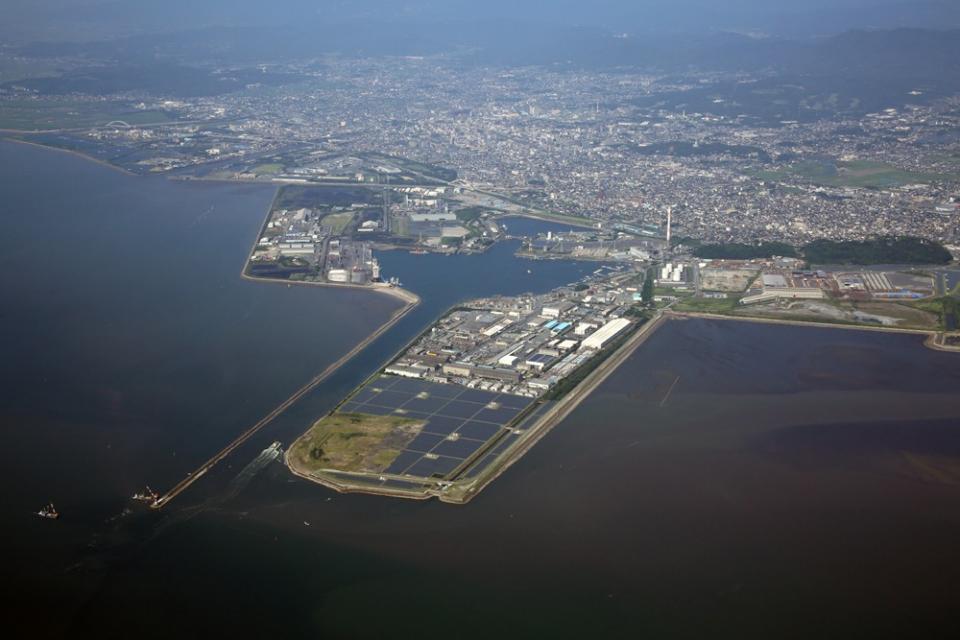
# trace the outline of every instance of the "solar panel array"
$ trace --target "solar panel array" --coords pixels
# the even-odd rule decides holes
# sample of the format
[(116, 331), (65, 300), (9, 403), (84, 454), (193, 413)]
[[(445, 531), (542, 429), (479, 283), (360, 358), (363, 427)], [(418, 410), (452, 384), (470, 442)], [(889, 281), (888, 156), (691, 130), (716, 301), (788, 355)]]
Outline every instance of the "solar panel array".
[(380, 375), (361, 389), (339, 409), (343, 412), (401, 416), (426, 422), (419, 436), (415, 437), (386, 470), (390, 474), (410, 475), (420, 477), (446, 477), (504, 429), (532, 400), (524, 397), (472, 389), (457, 385), (437, 383), (388, 375)]

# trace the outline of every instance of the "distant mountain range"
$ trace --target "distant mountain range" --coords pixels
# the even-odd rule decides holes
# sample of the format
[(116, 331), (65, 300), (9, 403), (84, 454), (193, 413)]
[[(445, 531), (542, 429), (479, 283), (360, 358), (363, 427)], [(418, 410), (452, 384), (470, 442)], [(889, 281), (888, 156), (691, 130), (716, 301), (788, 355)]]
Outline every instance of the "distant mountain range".
[(444, 55), (471, 64), (511, 65), (554, 64), (584, 67), (613, 68), (622, 66), (655, 68), (668, 71), (693, 67), (723, 71), (777, 69), (792, 73), (935, 79), (960, 73), (960, 29), (946, 30), (917, 29), (857, 30), (826, 37), (797, 39), (760, 37), (730, 32), (683, 36), (664, 35), (633, 37), (594, 27), (532, 27), (520, 24), (472, 23), (468, 31), (465, 26), (425, 22), (402, 27), (373, 20), (357, 24), (350, 30), (320, 22), (289, 27), (219, 27), (83, 43), (36, 43), (20, 46), (15, 50), (30, 56), (81, 56), (100, 61), (118, 60), (126, 64), (148, 64), (157, 60), (193, 63), (245, 64), (299, 60), (330, 53), (353, 55)]
[[(86, 42), (33, 42), (12, 49), (29, 56), (69, 56), (90, 61), (90, 65), (60, 77), (17, 81), (47, 94), (74, 91), (93, 93), (136, 90), (165, 94), (193, 95), (229, 92), (250, 81), (281, 83), (297, 80), (297, 76), (270, 74), (249, 78), (239, 71), (207, 83), (205, 75), (213, 68), (302, 60), (332, 53), (354, 56), (441, 56), (451, 64), (507, 66), (548, 65), (558, 68), (604, 69), (643, 68), (672, 74), (691, 70), (770, 72), (781, 95), (789, 84), (801, 85), (804, 95), (822, 94), (857, 111), (900, 105), (911, 90), (919, 90), (928, 98), (960, 92), (960, 29), (860, 29), (827, 36), (807, 37), (762, 36), (738, 31), (716, 31), (681, 34), (666, 31), (639, 35), (600, 26), (571, 26), (558, 18), (530, 21), (530, 6), (517, 10), (517, 20), (467, 20), (455, 10), (460, 0), (428, 17), (422, 10), (434, 0), (416, 0), (399, 9), (357, 13), (359, 7), (376, 5), (372, 1), (364, 3), (343, 3), (342, 9), (320, 17), (311, 11), (295, 24), (264, 24), (256, 26), (214, 26)], [(807, 117), (822, 117), (816, 110), (784, 108), (769, 109), (756, 105), (757, 118), (789, 119), (791, 110)], [(692, 93), (677, 97), (677, 104), (707, 103), (714, 95)], [(849, 0), (831, 8), (815, 1), (809, 10), (827, 11), (853, 10)], [(731, 104), (742, 109), (737, 87), (730, 86)], [(600, 2), (598, 12), (603, 10), (623, 3)], [(754, 0), (740, 0), (732, 8), (751, 6)], [(181, 0), (170, 0), (172, 11), (177, 12)], [(895, 5), (885, 5), (886, 12), (896, 16)], [(99, 12), (109, 4), (93, 0)], [(505, 5), (497, 0), (489, 15)], [(786, 97), (799, 105), (804, 96)], [(931, 2), (911, 6), (939, 6), (943, 3)]]

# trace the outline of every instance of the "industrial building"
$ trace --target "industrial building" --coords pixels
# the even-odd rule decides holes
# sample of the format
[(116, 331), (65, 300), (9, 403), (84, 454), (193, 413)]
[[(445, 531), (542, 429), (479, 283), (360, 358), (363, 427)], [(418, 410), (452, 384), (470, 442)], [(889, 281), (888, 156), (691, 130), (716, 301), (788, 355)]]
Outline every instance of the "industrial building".
[(634, 325), (634, 321), (624, 316), (624, 311), (631, 306), (635, 287), (620, 287), (619, 282), (630, 274), (617, 274), (613, 277), (594, 274), (591, 279), (593, 286), (576, 292), (564, 289), (538, 296), (526, 296), (476, 301), (443, 317), (421, 338), (384, 371), (388, 374), (537, 398)]
[(822, 299), (826, 297), (823, 278), (814, 273), (805, 274), (801, 272), (775, 271), (764, 271), (758, 283), (759, 287), (751, 288), (739, 303), (743, 305), (754, 304), (779, 299)]
[(632, 324), (631, 321), (625, 318), (617, 318), (609, 322), (581, 342), (581, 349), (588, 349), (599, 350), (604, 348), (608, 343)]

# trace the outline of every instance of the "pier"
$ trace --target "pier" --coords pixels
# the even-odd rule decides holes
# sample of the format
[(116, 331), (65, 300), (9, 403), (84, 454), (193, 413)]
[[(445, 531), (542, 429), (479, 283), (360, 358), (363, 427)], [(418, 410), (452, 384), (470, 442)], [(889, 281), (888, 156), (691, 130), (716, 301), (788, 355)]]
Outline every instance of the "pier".
[[(303, 386), (272, 411), (205, 462), (199, 467), (152, 503), (150, 508), (159, 509), (168, 504), (221, 461), (228, 456), (300, 399), (313, 390), (354, 357), (393, 326), (419, 303), (419, 298), (409, 292), (403, 291), (407, 304), (386, 323), (373, 333)], [(397, 296), (395, 288), (390, 292)]]

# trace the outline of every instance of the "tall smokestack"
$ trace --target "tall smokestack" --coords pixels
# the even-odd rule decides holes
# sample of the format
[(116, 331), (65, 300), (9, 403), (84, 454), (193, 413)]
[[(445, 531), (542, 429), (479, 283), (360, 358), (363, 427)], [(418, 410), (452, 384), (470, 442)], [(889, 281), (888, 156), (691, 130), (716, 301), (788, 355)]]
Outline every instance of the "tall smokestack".
[(667, 228), (666, 233), (667, 249), (670, 250), (671, 237), (672, 215), (672, 207), (668, 207), (667, 214)]

